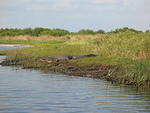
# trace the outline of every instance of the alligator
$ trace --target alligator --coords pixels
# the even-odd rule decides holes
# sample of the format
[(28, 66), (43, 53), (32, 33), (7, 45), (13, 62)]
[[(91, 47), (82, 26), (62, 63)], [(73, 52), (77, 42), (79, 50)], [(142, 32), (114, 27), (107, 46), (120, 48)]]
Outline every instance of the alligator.
[(0, 56), (4, 56), (5, 54), (4, 53), (0, 53)]
[[(68, 60), (77, 59), (89, 57), (95, 57), (98, 55), (93, 54), (90, 54), (86, 55), (63, 55), (56, 57), (49, 57), (51, 56), (45, 57), (41, 57), (33, 60), (36, 60), (45, 61), (49, 63), (52, 62), (58, 62), (64, 60)], [(8, 59), (1, 62), (0, 65), (6, 65), (15, 64), (20, 61), (28, 60), (30, 59), (25, 58), (27, 59), (14, 58), (16, 59), (9, 59), (11, 60)]]
[(40, 60), (43, 61), (56, 62), (63, 60), (68, 60), (77, 59), (89, 57), (95, 57), (98, 55), (93, 54), (90, 54), (86, 55), (63, 55), (56, 57), (41, 57)]
[(22, 60), (23, 59), (12, 59), (10, 60), (5, 60), (1, 62), (0, 61), (0, 65), (5, 65), (14, 64)]

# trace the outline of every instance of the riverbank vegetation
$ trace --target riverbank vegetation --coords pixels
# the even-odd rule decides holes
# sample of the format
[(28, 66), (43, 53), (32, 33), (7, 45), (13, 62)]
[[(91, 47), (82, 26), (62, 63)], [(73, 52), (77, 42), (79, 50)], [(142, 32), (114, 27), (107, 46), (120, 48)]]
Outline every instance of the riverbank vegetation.
[[(0, 43), (20, 44), (24, 44), (39, 45), (29, 48), (25, 48), (21, 49), (11, 50), (0, 51), (1, 54), (5, 53), (7, 55), (7, 59), (27, 59), (14, 63), (20, 65), (21, 65), (25, 68), (43, 68), (56, 71), (63, 72), (69, 74), (75, 75), (92, 77), (101, 78), (108, 80), (113, 81), (120, 84), (124, 84), (133, 85), (139, 87), (146, 87), (150, 88), (150, 31), (143, 32), (132, 29), (126, 28), (118, 29), (114, 31), (109, 32), (99, 31), (99, 33), (93, 32), (89, 30), (88, 33), (83, 30), (73, 34), (69, 32), (63, 31), (67, 33), (64, 35), (46, 36), (42, 36), (39, 33), (36, 38), (36, 36), (26, 36), (28, 35), (22, 36), (17, 35), (13, 36), (2, 36), (0, 32), (1, 40), (0, 38)], [(47, 56), (55, 57), (61, 55), (67, 55), (65, 54), (73, 55), (77, 55), (94, 54), (99, 55), (95, 57), (79, 59), (64, 61), (48, 63), (49, 62), (42, 62), (36, 59)]]

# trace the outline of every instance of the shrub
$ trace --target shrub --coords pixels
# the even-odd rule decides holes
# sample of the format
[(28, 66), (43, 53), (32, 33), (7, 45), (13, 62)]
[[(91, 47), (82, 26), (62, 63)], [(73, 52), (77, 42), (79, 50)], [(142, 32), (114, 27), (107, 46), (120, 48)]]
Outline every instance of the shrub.
[(125, 27), (123, 28), (117, 29), (113, 31), (109, 32), (110, 33), (116, 33), (127, 32), (140, 33), (143, 31), (139, 31), (131, 28)]
[(39, 28), (31, 29), (33, 28), (18, 29), (9, 29), (5, 28), (7, 29), (0, 29), (0, 36), (16, 36), (23, 35), (38, 36), (45, 35), (58, 36), (62, 36), (70, 34), (70, 32), (66, 30), (60, 29), (51, 29), (43, 28)]
[(83, 29), (79, 31), (78, 30), (77, 34), (94, 34), (96, 33), (92, 30), (88, 29)]
[(106, 32), (103, 30), (98, 30), (94, 33), (99, 34), (104, 34)]

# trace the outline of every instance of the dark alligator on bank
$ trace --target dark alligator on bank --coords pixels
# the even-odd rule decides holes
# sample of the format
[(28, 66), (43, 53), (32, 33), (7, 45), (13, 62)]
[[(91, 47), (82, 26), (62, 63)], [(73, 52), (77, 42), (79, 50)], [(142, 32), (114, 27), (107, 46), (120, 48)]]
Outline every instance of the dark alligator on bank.
[(95, 57), (98, 55), (93, 54), (90, 54), (86, 55), (63, 55), (56, 57), (43, 57), (39, 59), (42, 61), (46, 61), (53, 62), (57, 62), (63, 60), (68, 60), (77, 59), (89, 57)]
[[(63, 55), (56, 57), (42, 57), (34, 59), (35, 60), (45, 61), (49, 63), (52, 62), (58, 62), (62, 60), (68, 60), (77, 59), (89, 57), (94, 57), (98, 56), (94, 54), (89, 54), (87, 55)], [(7, 59), (6, 59), (0, 63), (0, 65), (10, 65), (11, 63), (11, 65), (15, 64), (20, 61), (30, 60), (28, 59), (22, 59), (17, 58), (13, 59), (9, 59), (11, 60)]]
[(5, 54), (4, 53), (0, 53), (0, 56), (4, 56)]
[(10, 65), (11, 63), (11, 65), (16, 63), (20, 61), (27, 60), (25, 59), (21, 59), (18, 58), (9, 60), (5, 59), (4, 61), (0, 62), (0, 65)]

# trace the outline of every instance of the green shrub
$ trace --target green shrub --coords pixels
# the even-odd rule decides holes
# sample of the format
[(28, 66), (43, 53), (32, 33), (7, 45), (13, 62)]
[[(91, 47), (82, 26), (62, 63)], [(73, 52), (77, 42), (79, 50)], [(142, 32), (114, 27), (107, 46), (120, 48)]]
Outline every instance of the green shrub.
[(78, 30), (77, 34), (94, 34), (96, 33), (92, 30), (88, 29), (83, 29), (79, 31)]
[(98, 30), (94, 33), (99, 34), (104, 34), (106, 32), (103, 30)]
[(62, 36), (70, 34), (70, 32), (66, 30), (60, 29), (53, 29), (41, 28), (37, 28), (31, 29), (33, 28), (18, 29), (9, 29), (5, 28), (7, 29), (0, 29), (0, 36), (18, 36), (22, 35), (37, 36), (45, 35), (56, 36)]
[(109, 32), (110, 33), (114, 33), (127, 32), (140, 33), (143, 31), (139, 31), (131, 28), (125, 27), (123, 28), (117, 29), (113, 31)]

